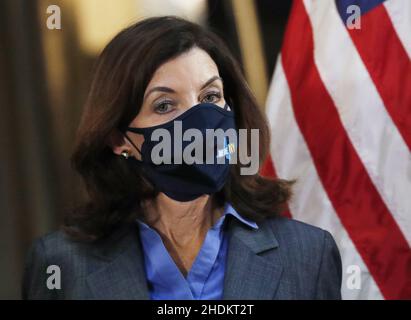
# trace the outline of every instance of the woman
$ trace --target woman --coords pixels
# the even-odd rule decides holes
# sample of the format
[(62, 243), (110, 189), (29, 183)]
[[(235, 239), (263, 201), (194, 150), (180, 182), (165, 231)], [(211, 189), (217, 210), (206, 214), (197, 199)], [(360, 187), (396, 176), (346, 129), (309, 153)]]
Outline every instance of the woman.
[[(251, 129), (258, 129), (258, 159), (265, 159), (269, 144), (269, 131), (266, 121), (246, 83), (238, 64), (222, 41), (214, 34), (197, 25), (179, 18), (167, 16), (146, 19), (120, 32), (105, 48), (98, 59), (94, 77), (78, 133), (72, 161), (85, 182), (90, 199), (86, 205), (67, 216), (63, 230), (48, 235), (34, 242), (28, 257), (23, 285), (23, 297), (29, 299), (340, 299), (341, 261), (334, 239), (327, 231), (282, 217), (280, 213), (290, 195), (290, 182), (264, 178), (257, 173), (243, 175), (244, 163), (230, 161), (233, 153), (240, 153), (257, 140), (234, 144), (231, 138), (225, 141), (222, 162), (190, 163), (173, 151), (188, 147), (190, 141), (184, 140), (182, 147), (175, 131), (178, 123), (183, 131), (194, 128), (203, 139), (207, 129), (246, 130), (249, 139)], [(171, 163), (157, 164), (153, 155), (161, 141), (151, 136), (160, 131), (171, 135), (169, 142)], [(54, 284), (46, 270), (51, 264), (58, 267), (61, 282)], [(214, 139), (199, 144), (199, 150), (218, 150)]]

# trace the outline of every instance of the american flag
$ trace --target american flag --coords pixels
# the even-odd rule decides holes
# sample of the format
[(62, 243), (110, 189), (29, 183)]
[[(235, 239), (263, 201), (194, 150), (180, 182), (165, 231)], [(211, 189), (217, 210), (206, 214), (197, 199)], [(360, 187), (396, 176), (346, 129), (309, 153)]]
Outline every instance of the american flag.
[[(289, 213), (292, 218), (318, 226), (331, 232), (336, 240), (343, 260), (342, 295), (344, 299), (411, 299), (411, 60), (411, 0), (295, 0), (290, 15), (283, 44), (272, 79), (267, 100), (266, 111), (271, 129), (270, 157), (266, 162), (261, 173), (296, 180), (293, 198), (289, 204)], [(348, 23), (351, 4), (360, 9), (359, 28)], [(359, 271), (360, 285), (350, 286), (355, 270)]]

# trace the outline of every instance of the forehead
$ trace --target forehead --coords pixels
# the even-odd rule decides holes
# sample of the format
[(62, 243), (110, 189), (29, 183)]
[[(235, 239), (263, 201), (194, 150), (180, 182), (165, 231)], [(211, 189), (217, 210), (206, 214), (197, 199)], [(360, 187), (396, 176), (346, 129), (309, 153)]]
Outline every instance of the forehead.
[(213, 76), (219, 75), (217, 66), (213, 60), (206, 51), (195, 47), (171, 60), (168, 61), (161, 65), (155, 72), (147, 88), (148, 89), (153, 86), (161, 85), (168, 86), (176, 86), (180, 84), (202, 85), (202, 84)]

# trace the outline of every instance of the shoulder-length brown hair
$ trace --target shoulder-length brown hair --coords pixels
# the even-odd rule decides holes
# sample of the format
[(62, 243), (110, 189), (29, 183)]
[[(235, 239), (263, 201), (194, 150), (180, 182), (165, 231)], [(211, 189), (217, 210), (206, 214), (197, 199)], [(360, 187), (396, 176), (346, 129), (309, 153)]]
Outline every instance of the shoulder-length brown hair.
[[(139, 169), (132, 166), (120, 156), (114, 154), (106, 141), (115, 128), (121, 130), (131, 122), (139, 112), (144, 92), (156, 69), (162, 64), (196, 46), (207, 52), (217, 65), (220, 75), (224, 80), (224, 96), (227, 102), (234, 110), (237, 128), (259, 129), (259, 150), (260, 160), (265, 159), (269, 145), (269, 130), (267, 122), (245, 80), (240, 66), (222, 40), (214, 33), (196, 24), (174, 16), (165, 16), (145, 19), (125, 29), (115, 36), (102, 52), (96, 63), (94, 76), (77, 135), (72, 160), (73, 167), (83, 177), (90, 200), (81, 207), (69, 213), (65, 218), (64, 230), (75, 239), (92, 241), (110, 234), (114, 229), (122, 224), (132, 222), (142, 211), (142, 201), (156, 197), (157, 192)], [(232, 165), (229, 179), (217, 198), (222, 202), (228, 200), (242, 216), (258, 221), (279, 214), (290, 195), (289, 182), (282, 180), (265, 178), (258, 175), (240, 175), (240, 164)]]

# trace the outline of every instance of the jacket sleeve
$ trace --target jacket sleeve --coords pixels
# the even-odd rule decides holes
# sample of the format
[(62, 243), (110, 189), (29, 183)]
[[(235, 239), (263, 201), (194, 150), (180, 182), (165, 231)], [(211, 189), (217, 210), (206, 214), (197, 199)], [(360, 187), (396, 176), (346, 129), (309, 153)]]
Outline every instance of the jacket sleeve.
[(337, 246), (331, 234), (327, 231), (325, 231), (324, 241), (322, 253), (322, 257), (320, 265), (319, 272), (317, 278), (316, 299), (341, 300), (342, 269), (341, 257)]
[(26, 257), (25, 265), (23, 274), (22, 289), (22, 300), (41, 299), (55, 299), (53, 291), (48, 289), (46, 284), (47, 280), (47, 269), (48, 265), (46, 257), (46, 252), (44, 244), (42, 239), (37, 239), (31, 246)]

